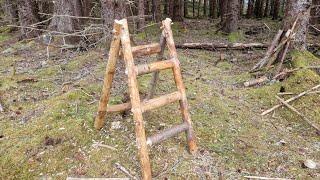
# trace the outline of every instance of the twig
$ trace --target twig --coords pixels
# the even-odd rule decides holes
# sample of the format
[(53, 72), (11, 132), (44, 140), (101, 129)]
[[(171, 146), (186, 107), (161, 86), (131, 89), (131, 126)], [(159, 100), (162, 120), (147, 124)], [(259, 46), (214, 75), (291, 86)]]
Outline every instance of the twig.
[(270, 178), (266, 177), (254, 176), (244, 176), (244, 178), (253, 179), (269, 180), (288, 180), (290, 179), (282, 178)]
[(310, 25), (310, 27), (311, 27), (317, 31), (320, 32), (320, 30), (316, 27), (314, 25)]
[(296, 109), (281, 98), (279, 96), (275, 96), (280, 102), (292, 111), (294, 112), (303, 118), (304, 121), (305, 119), (305, 121), (319, 132), (320, 132), (320, 128), (316, 125), (311, 122), (313, 121), (311, 121)]
[[(316, 85), (318, 86), (315, 86), (312, 88), (299, 94), (298, 95), (291, 98), (285, 101), (287, 103), (288, 103), (297, 99), (298, 99), (303, 96), (313, 91), (314, 91), (320, 87), (320, 84)], [(262, 117), (263, 116), (270, 113), (271, 112), (280, 107), (284, 105), (282, 103), (277, 105), (276, 105), (273, 107), (261, 113)]]
[(138, 179), (134, 176), (130, 174), (128, 170), (125, 169), (127, 168), (125, 168), (121, 165), (119, 163), (115, 163), (116, 168), (118, 169), (127, 175), (131, 178), (136, 180)]
[(95, 143), (91, 146), (98, 147), (102, 147), (107, 148), (114, 151), (117, 151), (117, 149), (111, 146), (99, 143)]
[(0, 102), (0, 112), (3, 112), (4, 110)]

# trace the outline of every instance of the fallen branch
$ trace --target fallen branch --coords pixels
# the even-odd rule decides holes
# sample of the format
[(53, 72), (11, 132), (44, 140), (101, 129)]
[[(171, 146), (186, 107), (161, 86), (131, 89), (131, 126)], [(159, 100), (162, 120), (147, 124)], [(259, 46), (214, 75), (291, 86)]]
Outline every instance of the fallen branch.
[(118, 169), (127, 175), (131, 178), (135, 180), (136, 180), (138, 179), (134, 176), (130, 174), (128, 170), (125, 170), (127, 169), (118, 163), (115, 163), (116, 168)]
[(257, 79), (250, 80), (244, 83), (245, 88), (246, 87), (249, 87), (257, 85), (257, 84), (261, 84), (269, 80), (267, 76), (263, 76)]
[(116, 151), (117, 149), (111, 146), (99, 143), (95, 143), (91, 146), (95, 147), (99, 147), (108, 148), (108, 149)]
[(301, 117), (310, 125), (318, 131), (316, 132), (320, 132), (320, 128), (316, 125), (311, 122), (313, 121), (311, 121), (306, 117), (302, 114), (296, 109), (281, 98), (279, 96), (275, 96), (280, 102), (292, 111), (299, 115)]
[(253, 67), (251, 71), (252, 71), (258, 68), (262, 68), (267, 62), (268, 60), (271, 56), (273, 52), (273, 51), (278, 44), (279, 41), (283, 32), (283, 31), (284, 30), (280, 29), (271, 43), (267, 51), (265, 56)]
[[(291, 102), (297, 99), (298, 99), (303, 96), (310, 93), (311, 92), (315, 91), (316, 89), (320, 88), (320, 84), (316, 85), (318, 86), (315, 86), (312, 88), (299, 94), (298, 95), (291, 98), (285, 101), (287, 103)], [(278, 108), (282, 106), (283, 105), (282, 103), (277, 105), (276, 105), (273, 107), (261, 113), (262, 117), (263, 116), (270, 113), (271, 112)]]
[(241, 50), (251, 48), (263, 49), (268, 47), (268, 45), (267, 44), (259, 43), (233, 43), (229, 44), (223, 43), (185, 43), (183, 44), (178, 44), (177, 43), (176, 48), (185, 49), (202, 49), (214, 51), (217, 50), (222, 49)]

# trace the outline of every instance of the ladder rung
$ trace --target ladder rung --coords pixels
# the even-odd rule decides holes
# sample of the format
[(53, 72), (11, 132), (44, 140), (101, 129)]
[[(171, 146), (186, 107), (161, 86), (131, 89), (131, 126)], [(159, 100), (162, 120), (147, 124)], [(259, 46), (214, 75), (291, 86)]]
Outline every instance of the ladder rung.
[[(180, 92), (175, 92), (173, 93), (161, 96), (157, 98), (151, 99), (141, 103), (142, 112), (143, 112), (157, 108), (164, 106), (164, 105), (172, 103), (181, 99), (181, 95)], [(108, 105), (107, 108), (107, 112), (111, 113), (112, 112), (121, 112), (132, 109), (131, 108), (131, 103), (130, 102), (121, 104), (113, 105)]]
[(181, 100), (181, 96), (182, 97), (180, 92), (175, 92), (173, 93), (172, 93), (165, 95), (152, 99), (146, 101), (142, 103), (142, 112), (146, 112), (146, 111), (158, 108), (168, 104), (172, 103), (176, 101)]
[(147, 55), (155, 54), (160, 52), (161, 51), (161, 47), (159, 43), (152, 43), (154, 44), (143, 45), (132, 47), (132, 53), (134, 57), (139, 57)]
[(136, 68), (138, 76), (139, 75), (145, 74), (156, 71), (168, 69), (173, 67), (174, 66), (174, 62), (171, 60), (166, 60), (162, 61), (159, 61), (148, 64), (138, 65)]
[(157, 134), (147, 138), (147, 144), (151, 146), (152, 145), (159, 143), (182, 132), (187, 130), (188, 129), (188, 125), (185, 121), (185, 123), (178, 125), (172, 127), (161, 132)]

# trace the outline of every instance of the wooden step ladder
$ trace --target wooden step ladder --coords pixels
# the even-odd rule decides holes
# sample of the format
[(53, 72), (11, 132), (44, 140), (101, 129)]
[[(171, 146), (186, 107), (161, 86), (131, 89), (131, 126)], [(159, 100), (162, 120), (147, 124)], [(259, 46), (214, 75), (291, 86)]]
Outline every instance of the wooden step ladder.
[[(152, 178), (148, 152), (147, 147), (160, 142), (182, 132), (186, 132), (189, 149), (190, 153), (194, 153), (197, 149), (196, 145), (194, 132), (188, 108), (185, 88), (182, 79), (180, 65), (177, 54), (171, 28), (172, 20), (168, 18), (162, 22), (162, 34), (159, 43), (134, 47), (131, 47), (128, 27), (126, 19), (119, 20), (115, 20), (113, 33), (114, 35), (110, 48), (109, 57), (107, 65), (102, 93), (99, 104), (98, 113), (95, 120), (95, 129), (101, 129), (104, 125), (106, 113), (125, 111), (131, 109), (135, 123), (135, 128), (137, 144), (140, 160), (143, 179), (147, 180)], [(183, 119), (183, 123), (175, 126), (153, 136), (146, 138), (142, 113), (174, 102), (179, 100), (181, 113)], [(119, 57), (123, 57), (126, 65), (126, 73), (128, 77), (128, 82), (130, 97), (130, 103), (126, 103), (117, 105), (108, 105), (112, 81), (115, 71), (116, 62)], [(159, 75), (159, 70), (172, 69), (176, 86), (177, 86), (178, 91), (152, 99), (156, 83)], [(150, 92), (145, 100), (141, 101), (139, 95), (137, 76), (142, 74), (153, 73)], [(134, 63), (134, 57), (149, 55), (151, 54), (158, 54), (157, 61), (150, 64), (136, 65)], [(162, 60), (165, 46), (167, 45), (170, 57), (170, 60)]]

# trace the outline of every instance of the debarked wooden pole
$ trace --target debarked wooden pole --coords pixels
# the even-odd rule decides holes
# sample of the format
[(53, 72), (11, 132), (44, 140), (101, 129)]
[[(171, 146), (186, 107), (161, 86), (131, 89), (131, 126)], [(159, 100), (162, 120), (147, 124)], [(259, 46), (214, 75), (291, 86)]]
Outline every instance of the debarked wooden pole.
[(121, 25), (115, 22), (113, 31), (114, 35), (111, 43), (107, 65), (106, 70), (104, 77), (104, 82), (102, 92), (102, 94), (99, 102), (98, 113), (95, 119), (94, 126), (96, 129), (100, 129), (104, 126), (106, 114), (106, 111), (109, 99), (112, 82), (114, 75), (116, 62), (119, 56), (120, 46), (120, 35)]

